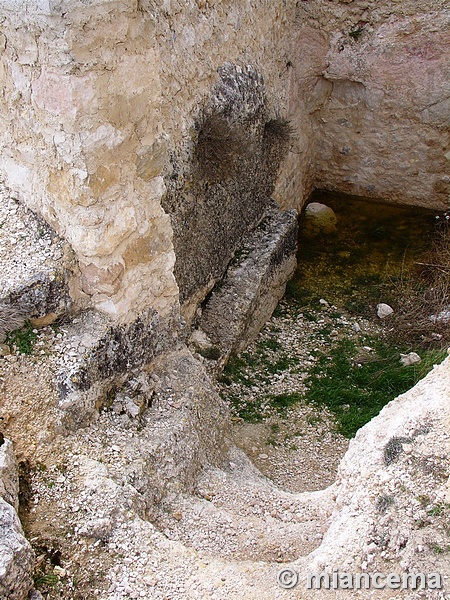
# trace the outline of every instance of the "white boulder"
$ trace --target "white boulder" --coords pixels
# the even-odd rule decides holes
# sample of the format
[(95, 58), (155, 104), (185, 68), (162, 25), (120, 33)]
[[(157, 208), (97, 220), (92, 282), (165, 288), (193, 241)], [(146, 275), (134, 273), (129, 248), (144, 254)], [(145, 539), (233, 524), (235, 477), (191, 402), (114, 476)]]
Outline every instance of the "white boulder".
[(400, 362), (405, 366), (409, 366), (411, 365), (420, 363), (422, 359), (421, 358), (418, 354), (414, 352), (411, 352), (407, 354), (400, 354)]
[(305, 216), (304, 229), (305, 234), (309, 236), (314, 236), (320, 233), (324, 233), (328, 234), (336, 231), (337, 219), (333, 209), (321, 203), (315, 202), (311, 202), (306, 206), (304, 216)]
[(377, 305), (377, 316), (381, 319), (385, 318), (390, 315), (394, 312), (393, 308), (387, 304), (383, 303), (381, 303)]

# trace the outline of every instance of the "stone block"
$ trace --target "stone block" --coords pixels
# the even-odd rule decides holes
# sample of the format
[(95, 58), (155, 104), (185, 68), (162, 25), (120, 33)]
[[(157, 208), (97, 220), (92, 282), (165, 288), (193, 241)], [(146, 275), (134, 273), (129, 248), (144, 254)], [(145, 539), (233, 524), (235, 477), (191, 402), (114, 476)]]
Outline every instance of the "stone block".
[[(231, 354), (242, 351), (248, 343), (253, 340), (270, 316), (284, 293), (286, 283), (293, 274), (296, 264), (297, 236), (298, 232), (297, 215), (295, 210), (283, 212), (272, 204), (261, 223), (249, 236), (244, 245), (237, 253), (224, 278), (213, 291), (202, 312), (197, 328), (206, 335), (213, 348), (217, 348), (220, 354), (219, 365), (223, 365)], [(197, 333), (196, 337), (200, 339), (205, 336)]]
[(34, 564), (34, 554), (29, 543), (24, 537), (21, 525), (17, 515), (13, 507), (0, 497), (0, 597), (10, 600), (24, 600), (32, 585), (32, 575)]
[[(2, 237), (0, 251), (2, 267), (0, 275), (0, 338), (5, 333), (21, 326), (25, 319), (33, 320), (37, 326), (50, 322), (70, 311), (72, 306), (72, 299), (70, 293), (70, 282), (73, 275), (72, 254), (67, 244), (44, 222), (32, 212), (10, 197), (6, 190), (0, 185), (0, 214)], [(18, 319), (13, 319), (15, 313)]]
[(68, 327), (66, 335), (60, 344), (60, 364), (57, 381), (60, 398), (61, 421), (63, 428), (70, 430), (87, 425), (90, 421), (95, 420), (99, 409), (107, 402), (110, 391), (114, 390), (133, 372), (139, 369), (176, 344), (179, 334), (179, 319), (177, 311), (163, 318), (155, 310), (149, 309), (140, 314), (138, 318), (129, 324), (119, 325), (104, 314), (92, 310), (79, 314)]
[(18, 504), (19, 484), (17, 466), (11, 441), (0, 436), (3, 440), (3, 443), (0, 438), (0, 497), (10, 504), (17, 512), (18, 508)]
[(0, 597), (10, 600), (23, 600), (32, 586), (32, 574), (34, 566), (34, 552), (25, 537), (17, 514), (19, 485), (16, 460), (14, 455), (11, 441), (0, 435)]

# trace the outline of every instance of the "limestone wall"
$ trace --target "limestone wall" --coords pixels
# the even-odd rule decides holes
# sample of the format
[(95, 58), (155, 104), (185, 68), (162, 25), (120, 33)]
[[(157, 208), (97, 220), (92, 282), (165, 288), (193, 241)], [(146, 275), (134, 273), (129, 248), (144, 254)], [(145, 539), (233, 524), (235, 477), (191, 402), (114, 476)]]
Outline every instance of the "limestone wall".
[(88, 5), (75, 2), (55, 7), (39, 7), (36, 13), (19, 11), (3, 3), (1, 83), (4, 90), (0, 115), (2, 132), (0, 165), (9, 185), (28, 205), (42, 213), (54, 228), (68, 239), (81, 263), (81, 293), (98, 308), (128, 322), (148, 305), (165, 314), (177, 300), (178, 289), (172, 273), (174, 261), (170, 220), (159, 205), (165, 186), (161, 175), (162, 163), (156, 152), (148, 153), (161, 143), (159, 57), (152, 21), (144, 17), (132, 3), (100, 3)]
[(328, 30), (330, 47), (321, 78), (317, 80), (315, 114), (319, 141), (316, 186), (363, 196), (383, 199), (390, 202), (446, 209), (450, 203), (450, 17), (447, 2), (439, 0), (383, 2), (356, 1), (349, 3), (329, 3), (325, 12), (320, 2), (302, 4), (303, 10), (317, 26)]
[[(298, 109), (297, 86), (292, 86), (291, 41), (287, 34), (291, 13), (282, 2), (130, 2), (103, 2), (25, 3), (2, 0), (0, 83), (4, 91), (1, 100), (0, 170), (9, 185), (28, 205), (42, 213), (54, 228), (69, 240), (81, 264), (80, 299), (123, 321), (130, 321), (148, 305), (165, 314), (178, 302), (178, 288), (172, 272), (175, 260), (170, 219), (160, 206), (167, 184), (177, 179), (175, 155), (183, 157), (182, 178), (174, 187), (182, 192), (186, 186), (195, 143), (195, 122), (218, 80), (217, 69), (227, 62), (254, 66), (265, 86), (265, 108), (268, 119), (278, 114), (291, 118), (300, 135), (294, 143), (300, 156), (310, 155), (313, 135), (308, 116)], [(283, 205), (299, 205), (312, 189), (312, 162), (309, 158), (298, 165), (293, 154), (286, 163), (278, 195)], [(231, 230), (228, 254), (215, 275), (220, 275), (242, 235), (242, 227), (235, 236)], [(193, 254), (203, 247), (200, 234)], [(256, 215), (244, 225), (254, 225), (260, 216)], [(224, 220), (222, 230), (234, 228)], [(234, 203), (227, 214), (232, 216)]]
[[(80, 263), (78, 302), (104, 311), (120, 322), (129, 322), (149, 306), (164, 315), (174, 312), (180, 300), (197, 304), (220, 276), (246, 232), (261, 218), (264, 206), (261, 196), (272, 193), (282, 208), (300, 208), (315, 185), (406, 203), (446, 208), (450, 184), (448, 172), (449, 39), (444, 0), (394, 2), (299, 0), (140, 0), (100, 1), (0, 0), (1, 20), (0, 35), (0, 173), (10, 188), (70, 242)], [(202, 113), (219, 105), (217, 92), (226, 63), (243, 72), (254, 72), (260, 83), (256, 120), (248, 133), (243, 119), (248, 112), (245, 97), (225, 98), (220, 106), (227, 118), (239, 121), (248, 138), (260, 136), (252, 162), (240, 161), (244, 176), (253, 171), (245, 189), (219, 181), (198, 183), (194, 176)], [(296, 132), (281, 160), (261, 153), (264, 123), (279, 117), (289, 119)]]

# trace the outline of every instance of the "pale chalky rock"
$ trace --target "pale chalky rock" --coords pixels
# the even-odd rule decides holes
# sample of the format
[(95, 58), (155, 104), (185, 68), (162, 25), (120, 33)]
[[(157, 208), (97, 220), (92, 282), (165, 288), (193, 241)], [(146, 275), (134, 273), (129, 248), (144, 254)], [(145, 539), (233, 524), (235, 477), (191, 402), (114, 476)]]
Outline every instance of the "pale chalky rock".
[(19, 485), (17, 467), (11, 441), (2, 437), (2, 442), (0, 448), (0, 598), (11, 600), (23, 600), (32, 586), (32, 575), (34, 564), (34, 553), (30, 545), (23, 535), (21, 524), (17, 515)]
[(11, 441), (3, 437), (3, 442), (0, 446), (0, 497), (10, 504), (16, 511), (18, 508), (18, 498), (19, 486), (17, 466)]
[(309, 236), (314, 236), (320, 233), (325, 233), (327, 234), (332, 233), (336, 230), (337, 218), (334, 212), (331, 208), (324, 204), (316, 202), (310, 202), (305, 209), (305, 233)]
[(414, 352), (411, 352), (407, 354), (400, 354), (400, 362), (405, 366), (409, 366), (411, 365), (420, 363), (422, 359), (421, 358), (418, 354)]
[(381, 319), (383, 319), (391, 315), (394, 311), (390, 305), (383, 303), (381, 303), (377, 305), (377, 316)]
[(19, 519), (15, 510), (8, 502), (0, 498), (0, 597), (10, 600), (23, 600), (26, 596), (32, 584), (32, 575), (34, 563), (34, 554), (28, 541), (25, 539)]

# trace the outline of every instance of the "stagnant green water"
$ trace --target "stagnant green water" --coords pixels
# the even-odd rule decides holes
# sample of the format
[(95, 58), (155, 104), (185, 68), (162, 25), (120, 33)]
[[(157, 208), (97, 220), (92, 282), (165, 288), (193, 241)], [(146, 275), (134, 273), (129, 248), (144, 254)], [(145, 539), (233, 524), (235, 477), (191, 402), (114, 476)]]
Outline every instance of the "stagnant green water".
[(371, 314), (374, 303), (390, 301), (395, 293), (397, 281), (408, 276), (428, 250), (436, 230), (436, 213), (420, 208), (406, 208), (371, 202), (363, 199), (326, 192), (315, 192), (309, 201), (322, 203), (333, 208), (338, 219), (336, 233), (306, 237), (304, 233), (304, 217), (300, 217), (298, 268), (289, 286), (290, 294), (301, 302), (316, 301), (321, 298), (357, 314)]
[[(335, 232), (308, 238), (304, 215), (300, 220), (298, 267), (288, 290), (291, 300), (301, 306), (317, 307), (321, 298), (344, 314), (365, 317), (373, 322), (375, 328), (370, 335), (360, 335), (358, 342), (344, 337), (330, 343), (329, 353), (321, 353), (307, 380), (308, 388), (303, 400), (323, 405), (334, 413), (340, 431), (349, 437), (377, 413), (387, 402), (411, 387), (445, 356), (444, 350), (411, 344), (411, 340), (399, 329), (386, 335), (386, 329), (390, 328), (391, 321), (381, 323), (376, 314), (376, 305), (381, 302), (391, 304), (398, 312), (405, 301), (405, 281), (416, 281), (420, 264), (425, 261), (443, 216), (425, 209), (397, 207), (380, 203), (371, 203), (364, 199), (317, 191), (310, 200), (325, 204), (334, 210), (338, 220)], [(399, 355), (412, 351), (419, 353), (423, 362), (406, 367), (399, 363)], [(372, 349), (362, 362), (355, 363), (355, 356), (360, 354), (364, 343)], [(381, 330), (374, 334), (378, 325)]]
[[(321, 202), (334, 209), (338, 220), (336, 232), (311, 237), (305, 236), (304, 217), (300, 218), (298, 266), (293, 278), (288, 284), (285, 297), (278, 306), (273, 317), (254, 344), (228, 364), (224, 374), (225, 394), (237, 415), (246, 421), (263, 421), (276, 414), (282, 419), (286, 417), (285, 411), (299, 402), (326, 408), (335, 418), (337, 431), (351, 438), (358, 429), (376, 415), (386, 403), (410, 388), (444, 357), (446, 352), (438, 342), (427, 343), (423, 336), (410, 337), (409, 333), (395, 328), (395, 316), (382, 321), (376, 315), (377, 303), (390, 303), (395, 309), (395, 315), (400, 314), (406, 299), (405, 281), (423, 286), (417, 264), (425, 261), (442, 219), (433, 212), (415, 208), (401, 208), (336, 194), (317, 192), (309, 201)], [(285, 333), (299, 331), (300, 345), (309, 348), (309, 362), (299, 357), (294, 348), (299, 342)], [(400, 354), (415, 351), (422, 358), (420, 363), (404, 367), (400, 360)], [(295, 383), (275, 394), (270, 392), (285, 377)], [(427, 332), (432, 329), (426, 310), (423, 321)], [(311, 331), (310, 338), (305, 339), (304, 332)]]

